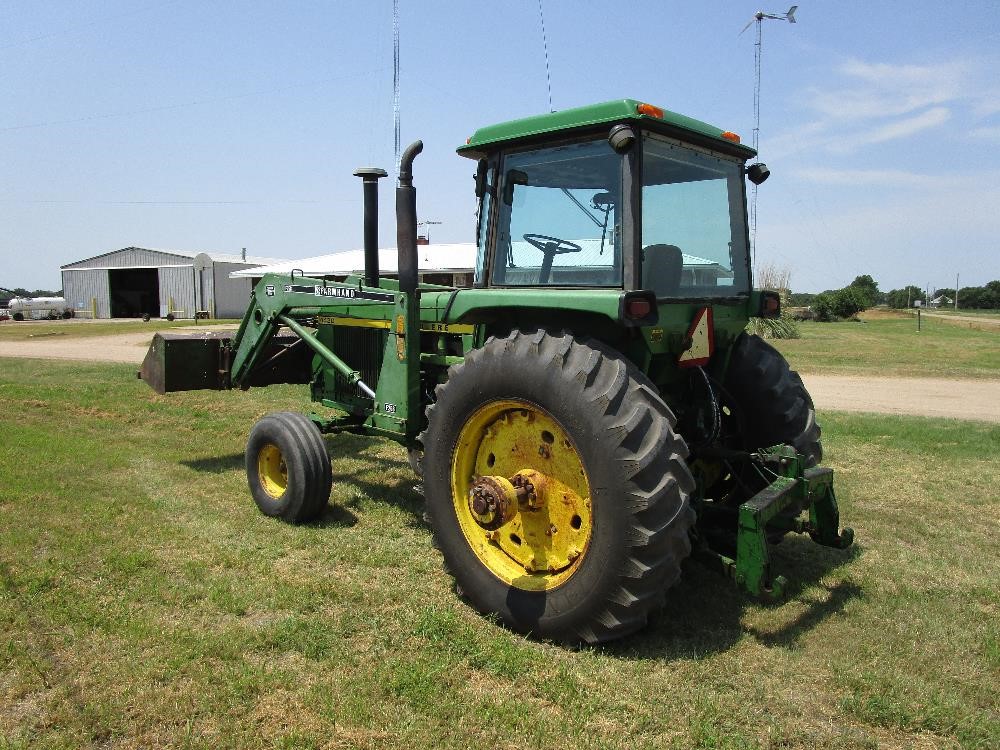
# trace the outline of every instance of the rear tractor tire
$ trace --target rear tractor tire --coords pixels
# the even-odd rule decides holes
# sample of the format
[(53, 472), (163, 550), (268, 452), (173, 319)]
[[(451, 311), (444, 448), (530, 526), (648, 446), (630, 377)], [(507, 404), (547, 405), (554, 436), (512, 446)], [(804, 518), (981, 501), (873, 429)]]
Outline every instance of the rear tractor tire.
[(680, 575), (682, 560), (690, 554), (689, 533), (695, 517), (688, 500), (695, 484), (686, 464), (687, 446), (673, 430), (675, 418), (646, 377), (622, 356), (599, 343), (542, 330), (525, 333), (515, 330), (504, 338), (493, 338), (452, 368), (427, 412), (428, 427), (421, 436), (425, 497), (435, 540), (458, 589), (479, 612), (494, 614), (512, 630), (567, 643), (601, 643), (638, 631)]
[[(758, 336), (743, 333), (734, 345), (722, 391), (723, 425), (726, 447), (753, 452), (779, 444), (790, 445), (805, 457), (806, 468), (818, 465), (822, 459), (822, 447), (813, 402), (800, 377), (777, 350)], [(711, 474), (725, 479), (707, 482), (707, 495), (733, 509), (764, 488), (769, 482), (748, 465), (716, 468)], [(737, 523), (734, 513), (732, 519), (720, 526), (702, 528), (720, 551), (735, 555)], [(769, 527), (766, 535), (771, 543), (779, 543), (788, 531)], [(781, 514), (787, 518), (796, 518), (804, 508), (794, 503)]]
[(278, 517), (290, 523), (302, 523), (313, 519), (320, 515), (328, 502), (332, 484), (331, 464), (322, 436), (315, 424), (302, 414), (291, 412), (277, 412), (266, 415), (257, 422), (250, 433), (246, 450), (246, 470), (251, 493), (259, 509), (267, 516)]
[(822, 459), (821, 432), (815, 416), (814, 404), (800, 377), (777, 350), (758, 336), (743, 333), (734, 346), (725, 383), (726, 391), (735, 399), (738, 412), (744, 426), (742, 438), (746, 450), (756, 450), (778, 444), (789, 444), (806, 457), (806, 467), (818, 466)]

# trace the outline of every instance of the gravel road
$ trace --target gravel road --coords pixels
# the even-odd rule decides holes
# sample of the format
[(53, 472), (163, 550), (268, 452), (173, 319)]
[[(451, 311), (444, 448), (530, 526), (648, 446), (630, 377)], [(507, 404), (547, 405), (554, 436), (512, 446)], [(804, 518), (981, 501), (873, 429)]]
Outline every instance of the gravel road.
[[(803, 375), (803, 379), (818, 409), (823, 410), (901, 414), (1000, 422), (1000, 380), (841, 376), (837, 375)], [(71, 360), (141, 363), (152, 337), (149, 332), (140, 332), (60, 340), (52, 339), (28, 342), (0, 342), (0, 357), (26, 357)], [(195, 333), (213, 328), (228, 328), (232, 326), (203, 326), (169, 329), (176, 333)]]
[[(141, 364), (154, 334), (148, 331), (139, 331), (132, 333), (119, 333), (114, 335), (79, 338), (56, 336), (41, 338), (37, 341), (0, 341), (0, 357), (20, 357), (88, 361), (99, 361), (133, 363)], [(185, 333), (192, 334), (209, 330), (236, 330), (231, 326), (200, 325), (196, 327), (175, 327), (168, 329), (172, 333)]]
[(1000, 422), (1000, 380), (990, 380), (822, 375), (801, 375), (818, 409), (858, 412), (873, 412)]

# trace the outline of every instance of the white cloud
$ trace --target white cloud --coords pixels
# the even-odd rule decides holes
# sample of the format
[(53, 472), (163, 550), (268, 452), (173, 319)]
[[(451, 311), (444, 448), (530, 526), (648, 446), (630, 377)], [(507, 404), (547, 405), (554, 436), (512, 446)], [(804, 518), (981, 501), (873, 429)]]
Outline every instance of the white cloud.
[(836, 70), (849, 79), (846, 85), (833, 89), (811, 89), (809, 106), (824, 117), (838, 121), (899, 116), (908, 114), (924, 108), (943, 104), (965, 97), (969, 88), (971, 67), (967, 62), (959, 61), (935, 66), (895, 65), (884, 63), (868, 63), (858, 60), (848, 60)]
[(936, 107), (912, 117), (884, 124), (869, 131), (858, 134), (854, 140), (854, 146), (875, 144), (910, 136), (922, 131), (942, 124), (950, 118), (951, 114), (948, 108), (942, 107)]
[[(805, 151), (820, 150), (840, 155), (856, 152), (868, 146), (904, 139), (939, 126), (954, 118), (963, 118), (972, 129), (983, 119), (1000, 111), (1000, 96), (990, 79), (992, 62), (961, 59), (934, 65), (897, 64), (882, 62), (870, 62), (851, 58), (831, 70), (834, 79), (832, 83), (811, 87), (805, 91), (804, 107), (814, 115), (810, 120), (764, 141), (770, 156), (784, 156)], [(975, 137), (996, 138), (990, 127), (973, 129)]]
[(842, 125), (837, 125), (836, 135), (832, 133), (833, 124), (816, 121), (765, 141), (768, 157), (783, 156), (804, 151), (821, 150), (836, 154), (850, 154), (863, 147), (908, 137), (943, 124), (951, 118), (951, 111), (945, 107), (935, 107), (915, 115), (878, 124), (864, 123), (868, 127), (851, 130)]

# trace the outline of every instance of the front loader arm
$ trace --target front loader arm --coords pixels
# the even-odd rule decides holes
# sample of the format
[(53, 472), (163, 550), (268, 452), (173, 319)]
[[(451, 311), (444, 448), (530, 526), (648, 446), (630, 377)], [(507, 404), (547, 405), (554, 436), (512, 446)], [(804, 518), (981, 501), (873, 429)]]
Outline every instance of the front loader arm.
[(337, 356), (312, 333), (301, 325), (301, 321), (315, 318), (325, 311), (329, 312), (331, 300), (342, 301), (345, 309), (392, 303), (394, 294), (360, 286), (356, 288), (340, 284), (329, 285), (322, 281), (308, 278), (267, 275), (260, 281), (251, 296), (251, 302), (233, 342), (233, 354), (231, 366), (231, 382), (239, 388), (249, 387), (255, 368), (271, 353), (268, 346), (282, 325), (289, 328), (300, 340), (351, 384), (355, 384), (368, 396), (374, 398), (375, 393), (361, 378), (360, 374)]

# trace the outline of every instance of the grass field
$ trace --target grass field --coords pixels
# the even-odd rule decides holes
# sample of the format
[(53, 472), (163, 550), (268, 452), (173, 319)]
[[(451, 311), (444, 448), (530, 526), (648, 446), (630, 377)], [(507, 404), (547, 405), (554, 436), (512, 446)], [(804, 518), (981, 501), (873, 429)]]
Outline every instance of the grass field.
[(335, 482), (330, 509), (318, 524), (295, 528), (260, 516), (248, 496), (242, 464), (244, 439), (255, 418), (272, 409), (301, 408), (302, 388), (157, 396), (134, 378), (134, 367), (6, 359), (0, 376), (0, 748), (158, 747), (409, 748), (993, 748), (1000, 746), (1000, 565), (1000, 428), (988, 424), (823, 414), (828, 464), (835, 468), (843, 519), (855, 528), (859, 543), (850, 555), (794, 538), (776, 548), (778, 569), (793, 578), (789, 599), (776, 607), (755, 603), (697, 564), (690, 562), (665, 611), (646, 632), (606, 649), (574, 651), (525, 640), (476, 615), (453, 595), (421, 518), (421, 502), (401, 448), (384, 441), (342, 436), (329, 439)]
[(801, 339), (771, 341), (796, 369), (805, 373), (922, 377), (949, 377), (1000, 378), (1000, 327), (984, 330), (969, 329), (948, 320), (923, 315), (921, 331), (917, 332), (915, 318), (905, 314), (875, 312), (862, 314), (862, 322), (850, 321), (832, 323), (800, 322)]

